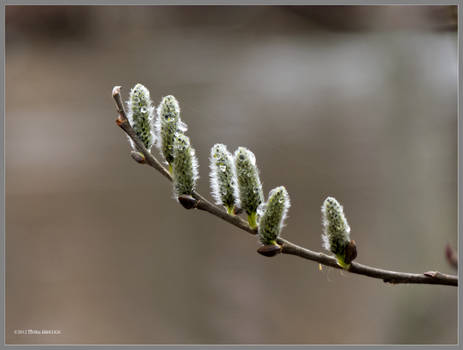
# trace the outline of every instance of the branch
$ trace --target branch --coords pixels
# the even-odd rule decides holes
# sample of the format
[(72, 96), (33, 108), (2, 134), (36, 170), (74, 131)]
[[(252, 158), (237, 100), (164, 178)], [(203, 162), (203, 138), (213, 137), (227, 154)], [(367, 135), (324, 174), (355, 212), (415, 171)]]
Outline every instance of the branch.
[(455, 269), (458, 269), (458, 256), (454, 249), (449, 245), (451, 244), (447, 244), (445, 250), (447, 262), (448, 262), (450, 266), (451, 266)]
[[(372, 267), (358, 263), (352, 262), (349, 268), (345, 270), (351, 273), (357, 274), (373, 278), (381, 279), (385, 282), (395, 284), (432, 284), (458, 286), (458, 277), (455, 275), (449, 275), (434, 271), (430, 271), (420, 274), (391, 271)], [(160, 172), (165, 177), (172, 182), (172, 177), (169, 172), (144, 146), (135, 133), (128, 120), (124, 109), (119, 86), (113, 87), (113, 97), (116, 103), (116, 108), (119, 115), (116, 121), (117, 125), (121, 127), (128, 136), (135, 144), (138, 150), (143, 154), (144, 158), (143, 162)], [(253, 235), (257, 234), (257, 231), (250, 228), (247, 222), (239, 217), (230, 215), (223, 209), (215, 205), (195, 191), (192, 195), (194, 202), (187, 208), (196, 208), (207, 212)], [(296, 256), (338, 269), (344, 269), (338, 265), (336, 258), (332, 257), (320, 252), (315, 252), (297, 245), (285, 239), (278, 237), (277, 242), (282, 246), (281, 253)]]

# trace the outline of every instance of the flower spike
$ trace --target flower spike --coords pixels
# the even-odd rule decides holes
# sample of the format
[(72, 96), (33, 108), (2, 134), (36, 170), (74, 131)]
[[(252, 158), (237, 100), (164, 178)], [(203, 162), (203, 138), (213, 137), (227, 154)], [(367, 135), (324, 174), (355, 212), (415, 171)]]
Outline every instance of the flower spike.
[(177, 133), (184, 133), (187, 129), (187, 125), (180, 120), (180, 108), (178, 102), (174, 96), (168, 95), (163, 98), (157, 109), (157, 117), (155, 125), (159, 142), (157, 144), (163, 157), (169, 165), (169, 169), (172, 174), (172, 169), (174, 157), (174, 140)]
[(234, 216), (234, 209), (239, 207), (239, 194), (236, 175), (235, 165), (233, 159), (233, 157), (224, 144), (216, 144), (211, 148), (210, 161), (210, 183), (213, 197), (214, 197), (216, 204), (224, 206), (229, 214)]
[(195, 188), (197, 179), (199, 178), (198, 173), (198, 165), (194, 149), (190, 146), (190, 142), (188, 137), (180, 133), (175, 135), (173, 147), (173, 165), (172, 169), (173, 179), (173, 185), (174, 195), (177, 200), (180, 195), (192, 195)]
[(290, 204), (289, 196), (285, 187), (281, 186), (270, 191), (267, 203), (260, 205), (258, 210), (260, 218), (258, 231), (260, 242), (265, 245), (278, 245), (276, 241), (282, 229)]
[(242, 209), (245, 210), (248, 216), (248, 220), (250, 227), (254, 229), (257, 228), (257, 223), (258, 219), (257, 214), (257, 209), (262, 202), (264, 202), (264, 197), (258, 169), (256, 165), (255, 155), (251, 151), (244, 147), (239, 147), (235, 152), (234, 157), (240, 197), (240, 201)]
[[(150, 94), (148, 89), (138, 82), (132, 89), (131, 88), (129, 101), (127, 101), (128, 107), (128, 112), (127, 117), (130, 124), (148, 151), (150, 150), (155, 140), (155, 135), (153, 123), (154, 117), (154, 108), (150, 99)], [(137, 151), (135, 143), (129, 138), (133, 151)]]
[(335, 198), (331, 197), (327, 197), (323, 203), (322, 208), (322, 216), (324, 233), (322, 235), (323, 244), (324, 248), (334, 253), (340, 266), (344, 268), (348, 268), (357, 255), (355, 241), (350, 239), (350, 228), (344, 214), (343, 208)]

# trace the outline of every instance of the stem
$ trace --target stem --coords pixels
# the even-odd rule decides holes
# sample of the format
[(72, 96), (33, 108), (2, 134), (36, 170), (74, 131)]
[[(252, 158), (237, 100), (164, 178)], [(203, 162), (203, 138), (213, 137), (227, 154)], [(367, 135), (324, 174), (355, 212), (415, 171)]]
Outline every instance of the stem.
[(257, 229), (258, 225), (257, 224), (257, 214), (256, 212), (252, 212), (249, 216), (248, 214), (248, 223), (251, 228), (256, 229)]
[[(344, 270), (348, 272), (382, 280), (389, 283), (398, 284), (408, 283), (409, 284), (430, 284), (458, 286), (458, 277), (455, 275), (449, 275), (434, 271), (430, 271), (423, 273), (409, 273), (386, 270), (373, 267), (354, 262), (351, 262), (350, 266)], [(122, 128), (127, 135), (132, 139), (140, 152), (145, 156), (146, 164), (160, 172), (163, 176), (172, 182), (172, 178), (169, 172), (143, 145), (130, 125), (125, 113), (120, 93), (120, 86), (113, 87), (113, 96), (119, 116), (116, 120), (117, 125)], [(343, 269), (338, 264), (336, 258), (320, 252), (316, 252), (299, 246), (285, 239), (278, 237), (276, 242), (282, 246), (281, 253), (296, 256), (338, 269)], [(210, 202), (196, 191), (192, 195), (197, 201), (196, 208), (207, 212), (251, 234), (255, 235), (258, 231), (250, 227), (247, 222), (237, 216), (229, 215), (226, 211)]]
[(235, 207), (233, 206), (228, 206), (226, 207), (227, 213), (228, 214), (233, 216), (234, 215), (234, 211)]

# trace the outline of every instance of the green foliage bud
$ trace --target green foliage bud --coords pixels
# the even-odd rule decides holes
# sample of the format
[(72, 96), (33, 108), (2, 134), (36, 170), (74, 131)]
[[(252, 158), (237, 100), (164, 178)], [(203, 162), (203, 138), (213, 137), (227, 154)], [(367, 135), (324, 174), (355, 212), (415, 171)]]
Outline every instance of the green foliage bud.
[(195, 189), (196, 182), (198, 178), (198, 165), (194, 150), (190, 145), (189, 138), (183, 134), (177, 133), (174, 138), (173, 151), (173, 162), (172, 166), (173, 174), (173, 185), (174, 195), (177, 200), (180, 195), (191, 195)]
[[(141, 84), (138, 83), (131, 89), (128, 104), (128, 112), (127, 117), (130, 124), (139, 138), (147, 149), (150, 150), (155, 140), (155, 133), (153, 124), (154, 120), (154, 108), (150, 99), (150, 94), (148, 89)], [(134, 151), (137, 151), (136, 146), (133, 141), (129, 138), (129, 140)]]
[(264, 197), (261, 183), (259, 177), (259, 172), (256, 164), (256, 160), (254, 155), (251, 151), (244, 147), (239, 147), (235, 152), (234, 156), (239, 192), (239, 196), (242, 209), (247, 212), (249, 225), (253, 229), (257, 227), (257, 209), (260, 204), (264, 202)]
[(324, 231), (322, 235), (323, 244), (324, 248), (335, 254), (339, 265), (344, 268), (348, 267), (351, 261), (346, 261), (346, 249), (349, 245), (350, 241), (350, 229), (343, 211), (343, 208), (335, 198), (331, 197), (327, 197), (323, 203), (322, 208), (322, 222)]
[(171, 168), (174, 160), (174, 140), (177, 133), (184, 133), (187, 129), (187, 125), (180, 120), (180, 110), (178, 102), (174, 96), (168, 95), (163, 98), (157, 109), (157, 119), (155, 125), (158, 138), (157, 146), (158, 146), (162, 155)]
[(258, 211), (260, 218), (258, 231), (260, 242), (265, 245), (277, 245), (276, 240), (282, 229), (290, 204), (289, 196), (285, 187), (281, 186), (270, 191), (267, 203), (259, 205)]
[(233, 159), (233, 157), (224, 144), (216, 144), (211, 148), (210, 161), (210, 183), (213, 197), (214, 197), (216, 204), (224, 206), (229, 214), (234, 215), (234, 208), (239, 206), (239, 195), (236, 175), (235, 166)]

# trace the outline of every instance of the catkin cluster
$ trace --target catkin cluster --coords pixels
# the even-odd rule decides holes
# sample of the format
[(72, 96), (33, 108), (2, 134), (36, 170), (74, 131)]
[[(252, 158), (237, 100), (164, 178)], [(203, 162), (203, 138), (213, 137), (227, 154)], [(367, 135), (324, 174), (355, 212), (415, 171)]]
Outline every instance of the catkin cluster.
[[(229, 152), (225, 144), (215, 144), (210, 150), (210, 186), (216, 204), (223, 206), (229, 215), (235, 215), (242, 211), (247, 215), (249, 226), (258, 232), (259, 240), (263, 245), (258, 251), (263, 255), (272, 256), (282, 250), (277, 241), (285, 221), (290, 204), (289, 196), (285, 187), (281, 186), (270, 191), (267, 201), (265, 201), (255, 155), (246, 147), (238, 147), (234, 153)], [(181, 120), (179, 103), (173, 95), (164, 96), (156, 110), (158, 117), (154, 120), (154, 110), (148, 89), (137, 83), (130, 93), (128, 119), (136, 134), (148, 151), (156, 144), (167, 165), (172, 176), (174, 197), (187, 208), (195, 208), (194, 196), (198, 174), (198, 164), (194, 149), (191, 147), (190, 140), (185, 134), (188, 126)], [(322, 206), (323, 244), (325, 248), (335, 254), (340, 266), (347, 268), (357, 254), (355, 243), (350, 237), (350, 229), (341, 206), (335, 198), (327, 197)], [(133, 141), (129, 139), (133, 150), (132, 157), (142, 164), (144, 159), (137, 149)]]
[(223, 205), (232, 216), (238, 207), (246, 213), (250, 227), (257, 230), (259, 234), (259, 239), (262, 244), (277, 246), (277, 238), (281, 231), (286, 214), (289, 207), (289, 197), (286, 189), (282, 186), (274, 189), (270, 192), (268, 201), (265, 202), (262, 185), (260, 179), (255, 156), (250, 150), (244, 147), (240, 147), (235, 151), (233, 157), (224, 144), (217, 144), (212, 147), (210, 160), (211, 176), (211, 186), (212, 192), (217, 204)]
[[(179, 103), (173, 95), (164, 96), (156, 110), (157, 114), (156, 120), (154, 122), (154, 108), (151, 104), (149, 91), (142, 84), (136, 84), (131, 91), (130, 98), (128, 102), (128, 116), (129, 122), (136, 133), (149, 152), (152, 145), (155, 143), (168, 166), (172, 176), (174, 196), (177, 200), (180, 195), (193, 195), (198, 177), (198, 163), (196, 158), (195, 151), (191, 146), (189, 138), (184, 134), (187, 130), (187, 125), (181, 121)], [(135, 149), (133, 142), (131, 142), (133, 148)]]

